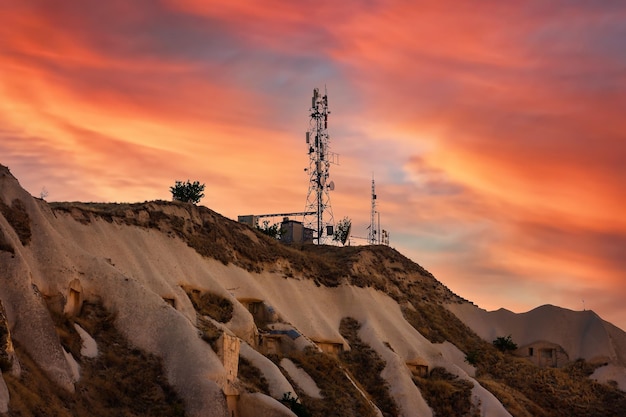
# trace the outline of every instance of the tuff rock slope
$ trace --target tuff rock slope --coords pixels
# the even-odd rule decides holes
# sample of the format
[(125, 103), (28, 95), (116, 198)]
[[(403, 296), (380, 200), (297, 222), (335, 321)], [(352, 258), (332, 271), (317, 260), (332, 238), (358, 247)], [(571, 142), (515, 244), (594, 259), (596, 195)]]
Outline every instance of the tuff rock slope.
[[(108, 341), (95, 334), (101, 328), (118, 331), (135, 355), (157, 358), (165, 381), (181, 399), (186, 416), (292, 416), (306, 408), (315, 415), (381, 415), (422, 416), (443, 415), (452, 398), (456, 405), (451, 415), (516, 416), (532, 410), (558, 416), (521, 387), (511, 387), (512, 394), (503, 394), (504, 377), (489, 373), (488, 361), (518, 362), (495, 351), (489, 342), (493, 336), (513, 333), (522, 340), (550, 339), (556, 325), (564, 331), (553, 340), (571, 351), (572, 356), (608, 362), (618, 370), (624, 368), (624, 332), (596, 317), (583, 323), (565, 310), (538, 314), (530, 319), (485, 320), (475, 306), (455, 295), (421, 267), (388, 247), (351, 247), (285, 246), (241, 224), (235, 223), (204, 207), (172, 202), (149, 202), (137, 204), (50, 203), (31, 197), (5, 167), (0, 165), (0, 300), (5, 312), (0, 315), (0, 362), (4, 378), (0, 376), (0, 413), (10, 413), (20, 394), (16, 387), (23, 375), (22, 363), (40, 369), (49, 381), (66, 393), (57, 395), (68, 403), (83, 395), (94, 365)], [(613, 386), (594, 383), (584, 375), (580, 390), (602, 406), (612, 394), (617, 407), (624, 402), (623, 392)], [(379, 381), (372, 386), (362, 369), (369, 363), (380, 364)], [(476, 361), (466, 361), (469, 351), (481, 352)], [(348, 334), (342, 326), (349, 319), (353, 326)], [(287, 393), (301, 397), (296, 401), (284, 400)], [(217, 309), (224, 313), (219, 317), (210, 312)], [(80, 415), (70, 407), (67, 415)], [(574, 392), (572, 403), (583, 393)]]

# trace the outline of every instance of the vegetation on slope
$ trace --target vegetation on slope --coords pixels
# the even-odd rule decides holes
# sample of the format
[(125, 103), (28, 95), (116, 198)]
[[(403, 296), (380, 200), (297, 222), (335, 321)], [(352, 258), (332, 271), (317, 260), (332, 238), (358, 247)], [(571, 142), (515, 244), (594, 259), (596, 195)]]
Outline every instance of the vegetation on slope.
[(205, 292), (187, 287), (184, 288), (184, 289), (191, 301), (197, 313), (202, 316), (208, 316), (221, 323), (226, 323), (232, 319), (233, 311), (233, 305), (231, 301), (223, 297), (211, 292)]
[(543, 416), (560, 417), (623, 416), (623, 410), (626, 410), (626, 394), (615, 387), (595, 382), (588, 377), (597, 366), (587, 364), (582, 360), (576, 361), (564, 368), (539, 368), (528, 361), (499, 351), (490, 343), (483, 340), (444, 307), (440, 304), (414, 302), (413, 308), (404, 309), (405, 319), (433, 343), (441, 343), (447, 339), (468, 355), (477, 369), (476, 376), (477, 381), (496, 396), (514, 417)]
[(260, 392), (269, 396), (270, 394), (268, 382), (260, 370), (249, 361), (240, 355), (238, 365), (238, 379), (241, 381), (248, 392)]
[(414, 377), (413, 381), (420, 390), (424, 398), (432, 409), (434, 413), (434, 417), (481, 417), (480, 409), (472, 403), (472, 391), (474, 384), (449, 373), (443, 368), (437, 367), (431, 370), (428, 378)]
[(64, 212), (70, 214), (75, 220), (86, 224), (100, 217), (106, 221), (155, 229), (172, 236), (178, 236), (202, 256), (213, 258), (225, 264), (232, 263), (254, 273), (263, 271), (267, 265), (274, 264), (280, 259), (290, 259), (293, 270), (306, 271), (314, 269), (308, 258), (297, 251), (292, 250), (274, 239), (252, 229), (246, 225), (232, 221), (203, 206), (195, 206), (191, 204), (178, 202), (153, 201), (144, 203), (128, 204), (76, 203), (50, 203), (50, 207), (56, 212)]
[(129, 343), (113, 326), (114, 318), (99, 305), (85, 304), (81, 316), (74, 320), (98, 341), (99, 357), (91, 359), (80, 356), (80, 337), (73, 327), (73, 321), (58, 314), (53, 314), (62, 344), (79, 361), (81, 368), (81, 379), (76, 385), (76, 392), (72, 394), (56, 386), (38, 367), (19, 344), (14, 345), (20, 361), (22, 372), (19, 378), (8, 373), (3, 375), (10, 392), (9, 417), (33, 417), (37, 416), (58, 417), (108, 417), (113, 415), (130, 417), (141, 416), (179, 417), (185, 415), (182, 401), (168, 384), (163, 373), (161, 362), (157, 357), (134, 348)]
[[(320, 389), (323, 399), (318, 399), (309, 397), (294, 385), (298, 396), (308, 412), (314, 417), (376, 417), (376, 413), (368, 403), (352, 384), (346, 375), (340, 362), (333, 356), (319, 352), (313, 349), (307, 349), (302, 352), (295, 351), (286, 356), (311, 376)], [(275, 355), (270, 357), (278, 366), (281, 358)]]
[(30, 241), (32, 236), (30, 225), (30, 219), (23, 202), (18, 199), (14, 199), (11, 204), (11, 206), (9, 206), (0, 200), (0, 212), (15, 231), (20, 240), (23, 245), (27, 245)]
[(225, 323), (231, 320), (233, 312), (233, 305), (229, 300), (214, 293), (208, 292), (203, 292), (199, 290), (188, 287), (183, 287), (192, 303), (196, 312), (196, 325), (203, 340), (209, 344), (214, 351), (218, 351), (217, 342), (223, 333), (207, 316), (216, 321), (221, 323)]
[(396, 417), (400, 414), (398, 408), (390, 393), (389, 388), (389, 384), (382, 378), (381, 374), (386, 364), (374, 350), (360, 339), (358, 332), (361, 326), (359, 322), (352, 318), (348, 317), (342, 319), (340, 323), (340, 333), (347, 340), (350, 345), (351, 350), (342, 352), (339, 356), (341, 360), (364, 388), (367, 393), (371, 396), (373, 401), (381, 411), (385, 417)]

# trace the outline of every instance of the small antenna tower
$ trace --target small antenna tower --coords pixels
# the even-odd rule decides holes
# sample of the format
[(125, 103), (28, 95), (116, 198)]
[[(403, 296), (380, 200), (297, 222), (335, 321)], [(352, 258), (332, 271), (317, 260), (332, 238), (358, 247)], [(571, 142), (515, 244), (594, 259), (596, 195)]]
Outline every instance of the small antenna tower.
[(377, 238), (376, 209), (376, 200), (377, 198), (375, 190), (375, 183), (374, 178), (372, 175), (371, 210), (371, 219), (368, 236), (368, 240), (371, 245), (374, 245), (378, 243)]
[(314, 239), (318, 244), (322, 244), (333, 237), (334, 218), (330, 202), (330, 191), (334, 190), (334, 181), (329, 181), (329, 174), (330, 164), (338, 164), (338, 155), (329, 151), (330, 139), (327, 131), (329, 110), (327, 92), (320, 96), (319, 88), (314, 88), (310, 113), (310, 120), (309, 129), (306, 133), (306, 141), (309, 158), (309, 167), (304, 169), (309, 175), (309, 186), (305, 208), (304, 212), (312, 212), (316, 214), (304, 215), (304, 226), (315, 231)]

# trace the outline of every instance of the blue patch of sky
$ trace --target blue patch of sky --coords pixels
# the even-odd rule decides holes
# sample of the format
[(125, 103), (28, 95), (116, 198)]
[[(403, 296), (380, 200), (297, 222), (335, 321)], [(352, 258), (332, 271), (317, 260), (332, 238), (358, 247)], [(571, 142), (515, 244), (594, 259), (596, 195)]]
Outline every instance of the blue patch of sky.
[(581, 18), (567, 19), (558, 16), (554, 16), (536, 29), (527, 35), (526, 40), (529, 46), (534, 48), (535, 52), (556, 60), (567, 57), (579, 57), (609, 62), (619, 60), (622, 64), (626, 62), (626, 50), (623, 46), (623, 40), (626, 35), (626, 19), (624, 8), (621, 13), (614, 16), (608, 11), (601, 18), (597, 16), (590, 16), (586, 21)]

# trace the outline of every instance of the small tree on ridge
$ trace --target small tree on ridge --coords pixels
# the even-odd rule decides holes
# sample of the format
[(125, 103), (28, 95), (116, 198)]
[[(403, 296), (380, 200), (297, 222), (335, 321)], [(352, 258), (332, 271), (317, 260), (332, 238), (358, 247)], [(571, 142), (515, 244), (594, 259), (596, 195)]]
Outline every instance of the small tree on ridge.
[(347, 217), (345, 217), (337, 223), (335, 232), (333, 237), (333, 241), (337, 241), (344, 245), (345, 245), (349, 238), (351, 229), (351, 220)]
[(170, 192), (171, 190), (173, 200), (185, 202), (190, 202), (196, 205), (204, 196), (204, 192), (205, 184), (200, 184), (199, 181), (194, 181), (193, 183), (188, 180), (186, 182), (176, 181), (174, 186), (170, 187)]

